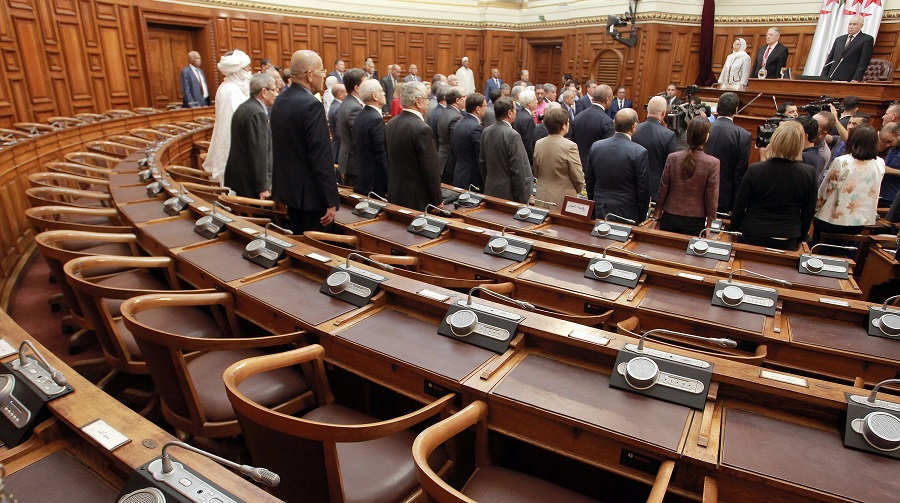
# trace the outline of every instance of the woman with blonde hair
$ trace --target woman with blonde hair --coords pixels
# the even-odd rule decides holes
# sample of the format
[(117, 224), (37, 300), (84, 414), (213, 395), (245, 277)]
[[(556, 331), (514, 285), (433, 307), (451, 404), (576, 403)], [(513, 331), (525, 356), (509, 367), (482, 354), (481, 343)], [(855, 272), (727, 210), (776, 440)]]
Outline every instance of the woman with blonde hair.
[(794, 250), (807, 235), (815, 211), (817, 190), (815, 168), (801, 162), (805, 134), (802, 126), (793, 120), (781, 123), (773, 134), (769, 145), (765, 152), (766, 159), (749, 166), (738, 191), (729, 229), (743, 233), (740, 239), (744, 243), (778, 249)]

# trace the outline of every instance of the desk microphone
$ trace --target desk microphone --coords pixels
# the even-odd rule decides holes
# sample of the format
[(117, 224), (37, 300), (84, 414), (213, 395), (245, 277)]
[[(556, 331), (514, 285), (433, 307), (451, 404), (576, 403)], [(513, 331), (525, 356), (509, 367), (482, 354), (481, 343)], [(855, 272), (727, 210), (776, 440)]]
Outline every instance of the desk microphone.
[(264, 234), (263, 238), (268, 237), (268, 230), (270, 227), (274, 228), (283, 234), (288, 235), (293, 235), (293, 232), (291, 230), (283, 228), (269, 221), (265, 226), (264, 230)]
[[(882, 385), (889, 384), (900, 384), (900, 379), (889, 379), (881, 382), (876, 385), (875, 386), (866, 401), (871, 404), (875, 404), (877, 391), (881, 388)], [(899, 296), (895, 296), (894, 298)]]
[(530, 303), (509, 297), (480, 286), (474, 286), (469, 292), (466, 304), (468, 306), (472, 306), (473, 292), (477, 290), (484, 292), (490, 295), (510, 302), (527, 311), (533, 311), (536, 307)]
[(852, 246), (844, 246), (825, 243), (819, 243), (814, 245), (810, 249), (810, 254), (812, 254), (815, 249), (819, 247), (828, 247), (837, 249), (841, 249), (849, 251), (857, 251), (858, 249)]
[(533, 201), (542, 203), (548, 206), (553, 206), (553, 207), (557, 206), (557, 203), (540, 199), (534, 198), (532, 199), (535, 200)]
[(727, 282), (732, 284), (732, 278), (735, 273), (739, 271), (747, 273), (751, 275), (755, 276), (775, 282), (781, 285), (789, 288), (792, 287), (792, 283), (788, 281), (768, 276), (752, 271), (748, 269), (739, 268), (734, 270), (729, 274)]
[(506, 229), (510, 227), (515, 227), (517, 226), (507, 225), (503, 227), (502, 227), (501, 231), (501, 235), (499, 236), (505, 236)]
[(444, 216), (452, 216), (452, 213), (449, 211), (438, 207), (431, 204), (428, 204), (423, 215), (424, 216), (428, 214), (429, 208), (433, 210), (434, 210), (434, 212)]
[(370, 198), (373, 196), (378, 199), (384, 202), (388, 202), (389, 201), (385, 198), (379, 195), (373, 191), (371, 191), (368, 193), (368, 197)]
[(476, 192), (480, 192), (481, 190), (482, 189), (478, 187), (473, 184), (470, 184), (468, 190), (470, 191), (474, 190)]
[(19, 365), (24, 366), (27, 362), (25, 352), (26, 347), (30, 348), (38, 360), (45, 366), (51, 377), (54, 383), (61, 387), (66, 387), (68, 383), (64, 375), (49, 364), (43, 356), (29, 340), (24, 340), (21, 344), (19, 350)]
[(734, 348), (737, 346), (737, 342), (728, 338), (716, 338), (704, 337), (666, 329), (661, 329), (657, 328), (646, 331), (641, 335), (637, 350), (639, 352), (643, 351), (645, 338), (649, 336), (650, 334), (661, 333), (702, 341), (709, 342), (716, 345), (728, 348)]
[(221, 208), (226, 211), (230, 212), (233, 210), (229, 207), (224, 205), (218, 201), (214, 201), (213, 204), (213, 209), (212, 211), (213, 215), (217, 215), (216, 208), (217, 207)]
[(613, 213), (607, 213), (604, 218), (604, 220), (609, 220), (610, 215), (611, 216), (615, 217), (621, 221), (627, 223), (634, 225), (636, 225), (636, 223), (634, 220), (617, 215)]
[(394, 267), (388, 264), (383, 263), (369, 257), (364, 256), (354, 252), (352, 252), (347, 255), (345, 264), (345, 268), (350, 269), (350, 257), (353, 256), (363, 260), (363, 261), (367, 261), (386, 271), (390, 271), (394, 270)]
[(635, 252), (624, 248), (618, 245), (611, 244), (603, 248), (603, 253), (601, 258), (605, 259), (607, 254), (607, 250), (612, 248), (617, 249), (627, 254), (635, 256), (648, 261), (652, 261), (654, 259), (648, 255)]
[(704, 234), (710, 231), (714, 231), (725, 234), (733, 236), (738, 237), (742, 236), (742, 233), (737, 231), (729, 231), (712, 228), (705, 228), (699, 233), (698, 237), (701, 239), (705, 239)]
[(257, 482), (269, 487), (276, 487), (280, 482), (280, 476), (270, 470), (263, 468), (258, 468), (247, 465), (240, 465), (200, 449), (179, 441), (170, 441), (163, 446), (161, 458), (162, 464), (162, 474), (171, 474), (175, 469), (167, 451), (168, 447), (175, 446), (183, 448), (214, 460), (228, 467), (238, 470), (242, 474)]

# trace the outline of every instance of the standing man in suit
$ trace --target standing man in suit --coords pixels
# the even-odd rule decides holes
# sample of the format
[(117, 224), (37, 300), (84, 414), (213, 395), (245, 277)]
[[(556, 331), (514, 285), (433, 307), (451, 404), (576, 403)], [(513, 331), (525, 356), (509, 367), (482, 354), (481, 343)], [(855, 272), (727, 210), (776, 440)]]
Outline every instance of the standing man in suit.
[[(606, 110), (610, 105), (612, 94), (611, 88), (607, 85), (602, 85), (594, 88), (592, 105), (576, 115), (573, 127), (574, 131), (573, 138), (578, 147), (583, 169), (585, 170), (585, 178), (588, 178), (589, 165), (588, 158), (594, 143), (599, 140), (610, 138), (615, 132), (613, 120), (606, 114)], [(587, 184), (586, 188), (589, 198), (593, 199), (593, 184)]]
[(617, 113), (614, 123), (615, 133), (612, 137), (598, 141), (591, 147), (585, 172), (585, 182), (588, 187), (593, 187), (592, 198), (595, 202), (595, 218), (606, 218), (609, 213), (633, 220), (638, 223), (644, 221), (649, 206), (650, 196), (647, 177), (648, 158), (646, 149), (630, 140), (638, 124), (638, 114), (632, 109), (623, 109)]
[(676, 137), (675, 132), (667, 128), (663, 123), (666, 113), (666, 100), (659, 96), (654, 96), (649, 101), (647, 107), (647, 119), (642, 123), (638, 125), (632, 139), (636, 143), (644, 147), (648, 153), (648, 185), (651, 198), (655, 198), (658, 194), (660, 181), (666, 160), (670, 154), (676, 151)]
[(209, 97), (209, 91), (204, 73), (200, 67), (202, 61), (199, 52), (195, 51), (190, 51), (188, 55), (189, 64), (181, 71), (181, 83), (183, 98), (183, 107), (188, 108), (207, 106), (210, 104)]
[(829, 77), (833, 81), (843, 81), (860, 82), (871, 61), (874, 44), (874, 37), (861, 32), (864, 21), (863, 16), (855, 15), (849, 21), (847, 35), (842, 35), (836, 39), (827, 57), (821, 75)]
[(353, 125), (353, 134), (359, 168), (357, 183), (354, 187), (354, 191), (360, 194), (367, 194), (372, 191), (386, 198), (388, 187), (388, 161), (384, 141), (384, 135), (385, 125), (381, 110), (386, 100), (384, 91), (376, 80), (367, 80), (360, 85), (360, 96), (365, 105), (356, 118)]
[(614, 118), (619, 110), (626, 108), (633, 108), (633, 104), (632, 101), (626, 98), (626, 88), (623, 86), (619, 86), (616, 91), (616, 95), (613, 99), (607, 112), (610, 118)]
[(378, 73), (375, 67), (374, 60), (370, 57), (365, 60), (364, 67), (365, 74), (367, 79), (372, 79), (379, 80)]
[(530, 162), (519, 134), (511, 127), (517, 116), (512, 98), (502, 97), (495, 102), (494, 107), (497, 123), (485, 129), (483, 133), (479, 163), (479, 168), (484, 184), (484, 194), (523, 203), (529, 202), (532, 193), (533, 177)]
[(490, 96), (490, 92), (495, 89), (499, 90), (504, 83), (503, 79), (500, 78), (500, 71), (496, 68), (491, 69), (491, 78), (486, 79), (485, 83), (484, 92), (484, 96), (488, 98), (488, 103), (492, 103)]
[(751, 144), (751, 135), (745, 129), (734, 124), (733, 117), (737, 110), (739, 103), (738, 96), (734, 93), (729, 92), (721, 95), (717, 106), (718, 119), (713, 123), (705, 149), (706, 153), (720, 160), (720, 184), (718, 208), (718, 212), (730, 212), (733, 207), (737, 192), (748, 166)]
[(768, 29), (766, 36), (766, 45), (758, 49), (751, 72), (751, 78), (757, 78), (759, 74), (760, 69), (765, 69), (765, 79), (774, 79), (781, 78), (781, 69), (785, 67), (788, 55), (788, 48), (779, 42), (780, 34), (780, 29), (776, 27), (772, 27)]
[(390, 101), (393, 100), (394, 91), (398, 83), (401, 70), (400, 64), (393, 64), (389, 66), (389, 74), (381, 79), (381, 86), (383, 89), (386, 96), (390, 98), (386, 100), (382, 110), (384, 114), (388, 114), (390, 111)]
[(340, 148), (338, 160), (339, 169), (344, 185), (355, 186), (357, 182), (358, 165), (355, 145), (353, 139), (353, 127), (356, 117), (364, 105), (359, 97), (359, 87), (366, 79), (363, 71), (355, 68), (344, 73), (344, 84), (348, 94), (342, 104), (336, 118), (336, 129), (340, 139)]
[(334, 63), (334, 70), (328, 75), (335, 77), (338, 84), (343, 84), (343, 75), (345, 71), (345, 62), (341, 59), (337, 59)]
[(456, 165), (456, 157), (452, 146), (453, 136), (453, 130), (457, 122), (461, 119), (467, 96), (464, 90), (460, 87), (453, 87), (446, 91), (445, 98), (447, 106), (441, 114), (437, 124), (438, 138), (438, 165), (442, 172), (441, 179), (442, 183), (452, 183), (453, 175)]
[(438, 134), (438, 126), (441, 116), (447, 107), (446, 98), (446, 94), (453, 88), (448, 84), (439, 84), (434, 92), (437, 106), (432, 109), (428, 110), (427, 123), (432, 130), (436, 145), (437, 144), (439, 135)]
[(403, 78), (403, 82), (410, 82), (414, 81), (418, 82), (422, 82), (422, 78), (418, 76), (418, 70), (417, 65), (413, 64), (409, 65), (408, 75)]
[(441, 173), (437, 160), (437, 150), (431, 128), (425, 123), (424, 118), (428, 103), (427, 92), (423, 83), (416, 82), (405, 85), (401, 90), (400, 97), (403, 112), (389, 121), (385, 128), (385, 140), (389, 163), (389, 183), (388, 196), (392, 203), (417, 211), (425, 211), (428, 204), (442, 206), (442, 196), (440, 188), (440, 177)]
[(682, 100), (677, 97), (677, 85), (674, 83), (668, 83), (665, 93), (665, 97), (667, 104), (667, 110), (671, 110), (675, 106), (682, 104)]
[(576, 107), (575, 111), (576, 115), (580, 113), (584, 110), (590, 107), (592, 103), (594, 91), (597, 86), (597, 84), (595, 80), (592, 79), (587, 81), (585, 94), (577, 100), (575, 107)]
[[(338, 158), (340, 150), (340, 137), (337, 132), (336, 125), (337, 115), (341, 105), (347, 94), (344, 84), (334, 84), (332, 88), (332, 92), (334, 99), (330, 108), (327, 116), (332, 142), (334, 164), (338, 164)], [(338, 170), (338, 181), (340, 178), (340, 173)]]
[(314, 95), (323, 91), (326, 72), (320, 56), (312, 50), (300, 50), (293, 54), (291, 60), (291, 84), (276, 100), (272, 109), (271, 120), (273, 155), (273, 200), (287, 206), (291, 229), (296, 236), (307, 230), (330, 230), (339, 204), (339, 197), (333, 171), (332, 153), (324, 109)]
[(560, 102), (563, 110), (567, 113), (569, 119), (567, 132), (564, 137), (572, 140), (574, 132), (573, 126), (576, 112), (575, 108), (577, 96), (575, 91), (566, 89), (562, 94)]
[(268, 110), (274, 103), (278, 93), (273, 77), (267, 73), (259, 73), (252, 76), (250, 82), (250, 98), (238, 107), (233, 116), (231, 126), (231, 145), (224, 175), (224, 184), (235, 192), (238, 196), (262, 199), (269, 199), (272, 179), (272, 145), (268, 114)]
[(536, 126), (534, 118), (534, 112), (537, 107), (537, 99), (534, 91), (525, 89), (519, 95), (518, 103), (519, 105), (512, 126), (519, 134), (528, 157), (529, 164), (533, 163), (533, 156), (535, 140), (534, 134)]
[[(456, 158), (456, 164), (453, 174), (452, 184), (457, 187), (468, 188), (471, 184), (480, 188), (484, 187), (480, 172), (479, 161), (483, 129), (482, 120), (488, 107), (485, 97), (477, 92), (466, 96), (465, 105), (466, 112), (456, 124), (452, 133), (452, 140), (453, 151)], [(499, 100), (499, 89), (496, 90)]]

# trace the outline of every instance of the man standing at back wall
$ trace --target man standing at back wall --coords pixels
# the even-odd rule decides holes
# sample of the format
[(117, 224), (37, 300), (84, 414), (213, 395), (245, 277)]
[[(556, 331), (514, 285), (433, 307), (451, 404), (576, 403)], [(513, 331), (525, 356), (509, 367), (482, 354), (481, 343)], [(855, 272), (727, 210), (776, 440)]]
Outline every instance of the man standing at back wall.
[(183, 107), (188, 108), (207, 106), (210, 104), (209, 97), (209, 92), (205, 76), (200, 66), (202, 61), (200, 54), (196, 51), (192, 51), (188, 53), (189, 64), (181, 71), (181, 84), (183, 96)]

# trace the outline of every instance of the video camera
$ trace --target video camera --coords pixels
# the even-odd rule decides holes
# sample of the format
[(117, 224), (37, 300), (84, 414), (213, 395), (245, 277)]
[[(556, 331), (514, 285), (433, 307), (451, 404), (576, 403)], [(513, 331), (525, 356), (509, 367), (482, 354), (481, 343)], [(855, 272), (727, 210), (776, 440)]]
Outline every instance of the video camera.
[(686, 99), (684, 103), (672, 107), (671, 111), (666, 116), (666, 125), (678, 134), (680, 134), (686, 131), (687, 123), (694, 118), (701, 116), (701, 112), (706, 114), (706, 118), (711, 115), (711, 109), (698, 100), (695, 101), (692, 95), (699, 91), (699, 87), (695, 85), (690, 85), (685, 90)]
[(780, 113), (775, 116), (768, 118), (764, 124), (757, 127), (756, 147), (759, 148), (767, 147), (770, 143), (772, 135), (780, 124), (784, 121), (794, 119), (784, 116), (786, 115)]
[(838, 98), (834, 98), (827, 95), (822, 95), (819, 100), (813, 101), (806, 105), (797, 108), (805, 111), (811, 115), (824, 111), (830, 111), (830, 105), (833, 105), (839, 114), (843, 112), (842, 100)]

